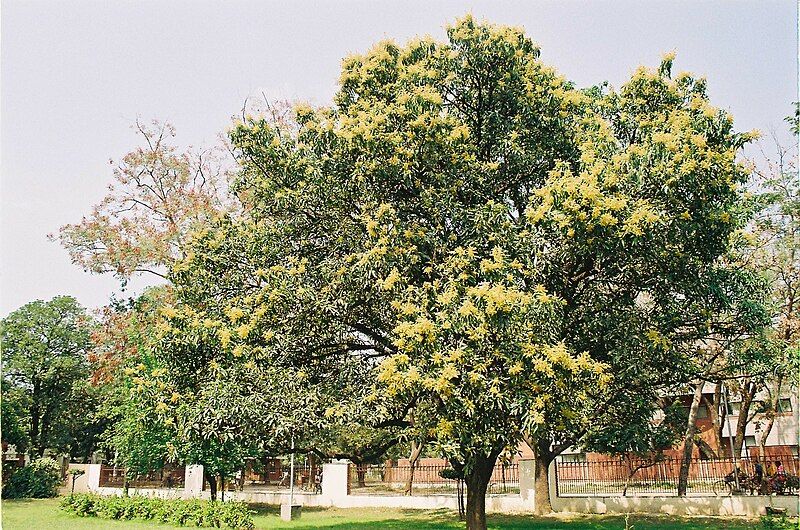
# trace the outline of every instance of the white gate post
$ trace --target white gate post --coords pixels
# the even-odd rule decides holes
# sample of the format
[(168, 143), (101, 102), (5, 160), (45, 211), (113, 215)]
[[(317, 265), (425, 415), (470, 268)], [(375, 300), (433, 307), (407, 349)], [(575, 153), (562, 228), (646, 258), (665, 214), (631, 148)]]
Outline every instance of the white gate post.
[(99, 491), (100, 483), (100, 478), (101, 464), (88, 464), (86, 467), (86, 484), (88, 492), (96, 493)]
[(184, 488), (183, 498), (194, 498), (201, 497), (204, 484), (204, 469), (202, 465), (195, 464), (195, 465), (185, 465)]
[(348, 480), (349, 460), (337, 460), (331, 463), (323, 464), (322, 489), (322, 497), (333, 506), (341, 506), (346, 499), (349, 493), (348, 488)]
[(535, 498), (535, 472), (536, 462), (532, 459), (524, 459), (519, 461), (519, 479), (520, 495), (526, 506), (533, 507)]

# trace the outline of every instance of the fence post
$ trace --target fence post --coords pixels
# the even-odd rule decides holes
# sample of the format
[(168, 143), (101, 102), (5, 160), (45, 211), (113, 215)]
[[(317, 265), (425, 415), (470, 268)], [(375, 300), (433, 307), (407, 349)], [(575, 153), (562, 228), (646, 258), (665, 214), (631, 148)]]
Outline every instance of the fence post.
[(100, 486), (101, 464), (88, 464), (86, 467), (86, 486), (88, 491), (94, 493), (98, 492)]
[(193, 498), (200, 497), (202, 494), (204, 482), (204, 469), (202, 465), (195, 464), (195, 465), (185, 465), (184, 486), (184, 498)]
[(322, 497), (331, 503), (331, 505), (336, 506), (338, 501), (345, 499), (349, 493), (349, 460), (338, 460), (333, 462), (323, 464), (322, 489)]

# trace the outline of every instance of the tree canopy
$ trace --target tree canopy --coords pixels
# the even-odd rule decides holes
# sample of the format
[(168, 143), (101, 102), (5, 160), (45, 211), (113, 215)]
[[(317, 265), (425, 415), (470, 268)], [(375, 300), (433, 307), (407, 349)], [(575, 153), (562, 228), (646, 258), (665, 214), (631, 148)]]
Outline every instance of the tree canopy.
[[(235, 430), (236, 412), (246, 414), (254, 393), (279, 394), (285, 403), (295, 399), (316, 423), (353, 423), (381, 429), (410, 429), (409, 412), (414, 409), (414, 429), (426, 432), (465, 475), (469, 486), (468, 527), (485, 528), (484, 493), (497, 454), (527, 439), (545, 468), (557, 453), (573, 443), (590, 443), (595, 424), (643, 421), (642, 403), (656, 407), (660, 391), (690, 382), (706, 369), (699, 351), (755, 331), (766, 322), (758, 279), (726, 258), (751, 211), (742, 190), (750, 174), (735, 156), (753, 134), (736, 132), (729, 114), (710, 105), (704, 80), (687, 74), (672, 75), (672, 56), (665, 57), (657, 69), (640, 68), (618, 91), (602, 86), (580, 90), (539, 59), (539, 50), (520, 29), (478, 23), (468, 16), (447, 29), (446, 43), (423, 37), (400, 46), (388, 41), (344, 61), (339, 90), (332, 107), (297, 106), (293, 121), (248, 115), (234, 125), (229, 137), (239, 165), (232, 188), (244, 207), (241, 215), (220, 217), (195, 233), (186, 252), (171, 268), (178, 303), (164, 309), (159, 352), (170, 380), (189, 403), (203, 404), (207, 388), (230, 399), (222, 410), (232, 411), (206, 438)], [(261, 422), (266, 431), (251, 434), (269, 438), (279, 431), (276, 422)], [(545, 474), (545, 479), (540, 510), (548, 509)]]
[[(61, 296), (46, 302), (39, 300), (31, 302), (12, 312), (0, 322), (0, 341), (3, 347), (2, 369), (4, 403), (3, 430), (17, 437), (13, 442), (30, 448), (35, 455), (42, 456), (46, 450), (71, 452), (80, 431), (89, 427), (90, 417), (84, 414), (87, 409), (88, 362), (87, 355), (91, 347), (92, 319), (73, 297)], [(95, 438), (80, 454), (84, 456), (97, 443)], [(15, 414), (5, 415), (10, 408)], [(21, 422), (14, 427), (8, 422)]]

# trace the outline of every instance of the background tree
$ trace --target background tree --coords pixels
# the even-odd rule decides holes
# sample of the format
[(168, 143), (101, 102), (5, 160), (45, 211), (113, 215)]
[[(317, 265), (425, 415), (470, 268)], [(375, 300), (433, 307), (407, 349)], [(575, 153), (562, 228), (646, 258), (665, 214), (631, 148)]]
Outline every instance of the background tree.
[(91, 347), (92, 320), (74, 298), (62, 295), (46, 302), (38, 301), (31, 302), (14, 311), (0, 322), (0, 339), (3, 345), (2, 371), (4, 380), (11, 393), (19, 395), (27, 431), (27, 439), (33, 454), (41, 457), (47, 449), (62, 451), (69, 447), (70, 417), (79, 410), (74, 407), (79, 399), (82, 386), (88, 377), (87, 354)]
[(188, 150), (181, 153), (172, 142), (175, 132), (171, 125), (155, 121), (146, 125), (137, 120), (134, 129), (143, 141), (143, 145), (125, 155), (117, 165), (113, 160), (115, 182), (109, 186), (109, 193), (80, 223), (64, 225), (56, 237), (69, 252), (73, 262), (92, 273), (112, 273), (125, 282), (136, 273), (149, 273), (165, 279), (170, 264), (185, 256), (183, 246), (190, 231), (211, 218), (224, 208), (227, 195), (224, 151), (218, 148), (205, 151)]
[(774, 365), (766, 377), (761, 379), (759, 388), (766, 392), (767, 398), (761, 406), (761, 434), (758, 439), (760, 458), (765, 459), (765, 444), (774, 424), (775, 415), (779, 413), (780, 398), (786, 388), (797, 388), (796, 375), (800, 366), (800, 185), (797, 176), (797, 142), (799, 131), (800, 104), (795, 103), (795, 114), (786, 118), (793, 140), (788, 147), (773, 133), (772, 140), (774, 155), (768, 155), (766, 149), (762, 149), (762, 160), (753, 164), (756, 176), (756, 188), (764, 208), (757, 217), (751, 233), (754, 238), (754, 250), (750, 255), (754, 266), (765, 271), (769, 281), (772, 306), (774, 310), (773, 323), (769, 337), (773, 351)]

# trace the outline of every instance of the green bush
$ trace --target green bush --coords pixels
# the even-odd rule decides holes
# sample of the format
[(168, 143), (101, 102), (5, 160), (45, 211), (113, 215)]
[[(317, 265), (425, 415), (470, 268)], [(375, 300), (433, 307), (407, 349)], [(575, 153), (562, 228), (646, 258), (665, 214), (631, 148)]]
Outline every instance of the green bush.
[(790, 530), (798, 528), (798, 520), (793, 521), (785, 515), (775, 515), (769, 514), (760, 517), (761, 528), (764, 530)]
[(10, 499), (27, 498), (47, 498), (57, 496), (59, 487), (62, 483), (60, 466), (55, 460), (48, 458), (41, 458), (22, 468), (16, 469), (2, 488), (2, 498)]
[(251, 530), (255, 528), (251, 513), (246, 504), (238, 502), (218, 502), (198, 500), (164, 499), (139, 495), (127, 496), (102, 496), (94, 494), (74, 494), (64, 498), (61, 503), (61, 509), (79, 516), (94, 516), (107, 519), (132, 520), (130, 519), (148, 520), (180, 526), (188, 526), (212, 528), (226, 528), (238, 530)]

